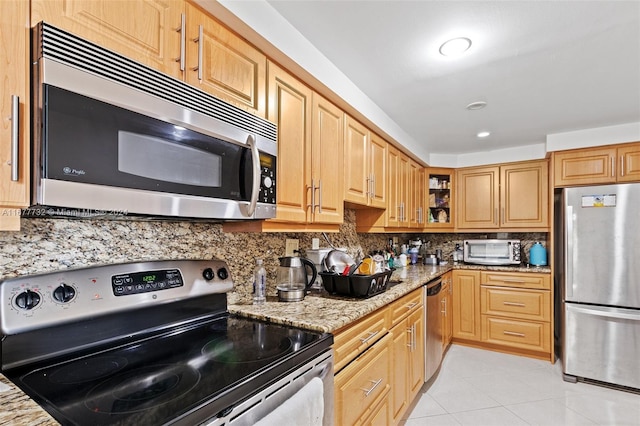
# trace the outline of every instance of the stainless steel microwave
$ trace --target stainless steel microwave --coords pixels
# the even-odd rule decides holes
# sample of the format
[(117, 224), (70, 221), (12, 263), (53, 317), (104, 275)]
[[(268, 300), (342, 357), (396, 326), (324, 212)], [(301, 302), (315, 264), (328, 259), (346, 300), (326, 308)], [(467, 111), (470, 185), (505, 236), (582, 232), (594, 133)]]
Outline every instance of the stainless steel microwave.
[(464, 240), (463, 262), (484, 265), (517, 265), (521, 263), (521, 244), (520, 240), (484, 239), (486, 240)]
[(218, 99), (187, 84), (41, 22), (34, 30), (33, 93), (33, 204), (42, 208), (29, 210), (54, 215), (75, 216), (124, 215), (213, 219), (262, 219), (275, 217), (276, 207), (277, 128), (274, 124)]

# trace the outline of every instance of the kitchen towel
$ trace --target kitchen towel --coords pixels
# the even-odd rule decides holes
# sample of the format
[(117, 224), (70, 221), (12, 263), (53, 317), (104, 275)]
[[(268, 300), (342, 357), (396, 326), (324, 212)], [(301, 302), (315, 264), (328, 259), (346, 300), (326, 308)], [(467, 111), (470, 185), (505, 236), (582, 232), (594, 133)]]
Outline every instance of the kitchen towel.
[(294, 419), (296, 426), (323, 426), (324, 405), (323, 382), (320, 378), (315, 377), (295, 394), (285, 401), (273, 411), (257, 422), (254, 426), (281, 426), (291, 424)]

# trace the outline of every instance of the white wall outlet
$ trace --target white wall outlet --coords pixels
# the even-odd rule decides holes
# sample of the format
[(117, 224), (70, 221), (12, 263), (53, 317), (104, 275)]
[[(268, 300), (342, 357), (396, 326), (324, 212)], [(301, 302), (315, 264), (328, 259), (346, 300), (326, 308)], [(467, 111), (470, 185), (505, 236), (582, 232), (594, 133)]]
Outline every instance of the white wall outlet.
[(319, 238), (312, 238), (312, 249), (319, 249), (320, 247), (320, 242)]
[(295, 250), (296, 252), (299, 248), (299, 240), (297, 239), (286, 239), (285, 246), (285, 256), (294, 256), (296, 255)]

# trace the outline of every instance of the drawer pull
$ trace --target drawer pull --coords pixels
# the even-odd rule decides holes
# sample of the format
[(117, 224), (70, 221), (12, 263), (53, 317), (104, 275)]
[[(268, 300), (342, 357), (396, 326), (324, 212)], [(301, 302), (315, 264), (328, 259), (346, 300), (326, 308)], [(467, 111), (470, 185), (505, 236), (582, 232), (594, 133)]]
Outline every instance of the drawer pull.
[(503, 305), (510, 306), (523, 307), (527, 306), (523, 303), (515, 302), (504, 301), (506, 302), (503, 302)]
[(378, 331), (374, 331), (376, 332), (369, 332), (369, 333), (368, 337), (364, 338), (360, 338), (360, 340), (362, 344), (366, 344), (380, 332)]
[(516, 332), (504, 331), (503, 334), (506, 335), (520, 337), (526, 337), (525, 334)]
[(368, 397), (373, 391), (382, 381), (384, 379), (380, 378), (382, 379), (376, 380), (378, 381), (370, 380), (373, 384), (373, 386), (369, 389), (367, 389), (361, 388), (362, 392), (363, 390), (366, 397)]
[(406, 305), (406, 308), (409, 310), (413, 309), (414, 307), (418, 305), (418, 302), (413, 302), (411, 303)]
[(518, 283), (523, 284), (527, 281), (520, 279), (516, 279), (504, 278), (503, 280), (504, 282), (513, 283)]

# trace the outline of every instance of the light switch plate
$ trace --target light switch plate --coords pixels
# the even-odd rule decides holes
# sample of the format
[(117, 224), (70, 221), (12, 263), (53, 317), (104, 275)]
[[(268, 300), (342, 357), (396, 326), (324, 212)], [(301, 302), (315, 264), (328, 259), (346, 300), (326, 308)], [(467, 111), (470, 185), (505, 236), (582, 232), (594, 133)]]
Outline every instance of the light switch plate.
[(285, 256), (293, 256), (297, 254), (293, 251), (295, 251), (299, 249), (299, 240), (297, 239), (286, 239), (285, 248)]

